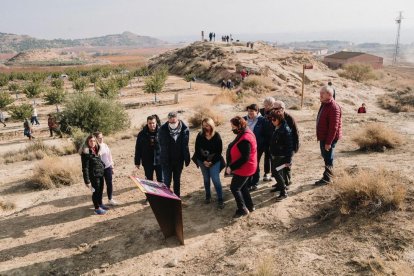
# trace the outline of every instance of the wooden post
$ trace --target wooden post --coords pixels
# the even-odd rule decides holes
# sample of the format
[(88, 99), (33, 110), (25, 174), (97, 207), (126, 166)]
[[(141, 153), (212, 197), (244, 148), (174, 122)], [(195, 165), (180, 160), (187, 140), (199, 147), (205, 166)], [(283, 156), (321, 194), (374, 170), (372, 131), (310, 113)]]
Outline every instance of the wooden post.
[(303, 108), (304, 96), (304, 88), (305, 72), (305, 65), (303, 65), (302, 81), (302, 89), (301, 104), (301, 109)]
[(179, 92), (175, 93), (174, 102), (176, 104), (178, 104), (178, 93)]

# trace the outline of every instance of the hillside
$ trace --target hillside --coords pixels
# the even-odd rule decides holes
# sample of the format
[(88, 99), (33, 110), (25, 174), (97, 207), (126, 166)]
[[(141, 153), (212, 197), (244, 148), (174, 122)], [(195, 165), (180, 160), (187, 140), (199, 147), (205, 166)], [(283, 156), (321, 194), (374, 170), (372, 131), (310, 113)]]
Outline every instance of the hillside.
[(50, 40), (34, 38), (26, 35), (18, 35), (14, 34), (0, 33), (0, 53), (16, 52), (20, 52), (37, 49), (59, 48), (76, 47), (80, 46), (85, 47), (91, 46), (96, 47), (153, 47), (167, 44), (165, 42), (155, 38), (147, 36), (141, 36), (128, 32), (124, 32), (121, 34), (117, 34), (91, 38), (79, 39), (56, 39)]

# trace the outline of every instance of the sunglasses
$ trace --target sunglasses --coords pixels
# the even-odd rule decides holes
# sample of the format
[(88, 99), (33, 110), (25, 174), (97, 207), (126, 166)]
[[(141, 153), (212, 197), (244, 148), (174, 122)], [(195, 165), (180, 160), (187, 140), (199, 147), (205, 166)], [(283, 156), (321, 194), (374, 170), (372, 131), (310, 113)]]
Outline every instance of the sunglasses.
[(277, 121), (279, 119), (275, 118), (271, 118), (272, 121)]

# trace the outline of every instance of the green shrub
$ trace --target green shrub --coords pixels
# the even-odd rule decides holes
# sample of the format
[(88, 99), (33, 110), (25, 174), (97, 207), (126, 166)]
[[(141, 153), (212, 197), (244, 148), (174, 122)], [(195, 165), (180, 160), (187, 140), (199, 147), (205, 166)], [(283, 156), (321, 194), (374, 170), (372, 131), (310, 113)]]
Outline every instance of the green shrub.
[(58, 106), (64, 102), (66, 94), (64, 90), (63, 89), (53, 88), (54, 89), (50, 89), (45, 93), (44, 98), (47, 104), (52, 105), (56, 105), (57, 112), (59, 111), (59, 107)]
[(25, 119), (26, 118), (30, 118), (32, 113), (33, 109), (32, 105), (25, 103), (22, 104), (17, 106), (15, 105), (13, 105), (8, 108), (8, 112), (10, 115), (12, 119), (21, 121)]
[(92, 94), (76, 94), (67, 101), (64, 111), (60, 113), (60, 119), (62, 131), (69, 133), (72, 127), (79, 127), (82, 131), (90, 133), (98, 130), (103, 132), (105, 135), (122, 130), (128, 127), (130, 123), (128, 116), (123, 106), (119, 103), (112, 100), (104, 99)]
[(18, 91), (20, 87), (19, 86), (17, 83), (11, 83), (10, 85), (9, 83), (8, 90), (12, 92), (17, 92), (17, 89)]
[(6, 86), (7, 85), (9, 81), (9, 77), (8, 76), (4, 74), (0, 74), (0, 87)]
[(14, 100), (12, 98), (9, 93), (8, 93), (4, 91), (2, 92), (0, 92), (0, 109), (1, 109), (12, 103), (13, 103)]
[(31, 77), (29, 78), (33, 81), (31, 82), (38, 83), (42, 82), (47, 78), (47, 74), (42, 72), (33, 72), (32, 74), (31, 72)]
[(73, 89), (79, 92), (83, 92), (87, 86), (88, 82), (88, 79), (84, 77), (80, 78), (79, 78), (73, 81), (72, 85)]
[(97, 85), (97, 94), (103, 98), (110, 99), (116, 99), (114, 98), (118, 97), (119, 87), (117, 81), (113, 79), (110, 79), (106, 81), (99, 81)]
[(129, 78), (126, 76), (118, 76), (114, 79), (119, 89), (120, 89), (127, 86), (129, 83)]
[(156, 103), (157, 99), (157, 93), (161, 92), (164, 86), (168, 76), (168, 71), (166, 68), (162, 68), (153, 72), (153, 74), (145, 80), (145, 84), (143, 90), (147, 93), (154, 93), (154, 100)]
[(366, 81), (370, 79), (375, 79), (375, 76), (372, 70), (372, 67), (369, 65), (355, 63), (353, 64), (348, 64), (343, 67), (343, 71), (339, 72), (339, 76), (353, 80), (359, 82)]
[(25, 86), (24, 90), (23, 88), (23, 92), (27, 97), (28, 98), (34, 98), (38, 97), (41, 93), (42, 92), (42, 88), (39, 83), (34, 82)]
[(52, 79), (51, 86), (56, 88), (58, 89), (62, 89), (64, 85), (64, 81), (61, 79), (58, 78), (53, 80)]
[(83, 145), (88, 135), (87, 133), (83, 132), (80, 128), (74, 127), (72, 129), (71, 127), (70, 135), (72, 139), (73, 144), (75, 147), (77, 152), (78, 151), (79, 151)]

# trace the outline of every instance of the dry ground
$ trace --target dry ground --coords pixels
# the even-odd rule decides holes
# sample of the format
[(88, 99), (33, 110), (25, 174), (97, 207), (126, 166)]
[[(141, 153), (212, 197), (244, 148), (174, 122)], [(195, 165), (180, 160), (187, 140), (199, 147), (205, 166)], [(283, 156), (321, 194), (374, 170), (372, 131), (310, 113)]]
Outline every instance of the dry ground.
[[(235, 210), (235, 204), (229, 189), (229, 179), (222, 177), (226, 203), (224, 210), (217, 210), (214, 202), (208, 206), (203, 203), (204, 195), (201, 173), (193, 164), (184, 169), (182, 180), (182, 197), (187, 206), (183, 210), (185, 245), (181, 247), (175, 237), (165, 240), (149, 206), (143, 204), (144, 196), (127, 177), (133, 173), (143, 177), (143, 171), (136, 171), (133, 162), (135, 138), (120, 139), (122, 134), (109, 138), (115, 161), (115, 198), (122, 203), (103, 216), (94, 216), (89, 191), (82, 183), (69, 187), (43, 191), (32, 191), (23, 184), (31, 175), (35, 162), (21, 162), (0, 166), (0, 199), (15, 203), (16, 209), (1, 212), (0, 227), (0, 275), (213, 275), (250, 275), (265, 267), (273, 267), (275, 275), (334, 275), (353, 274), (414, 275), (414, 210), (413, 183), (414, 122), (412, 113), (393, 114), (376, 107), (376, 97), (386, 92), (380, 88), (343, 81), (338, 79), (336, 83), (339, 103), (344, 107), (344, 138), (337, 145), (336, 165), (337, 169), (371, 169), (381, 167), (400, 172), (410, 179), (409, 194), (403, 210), (376, 216), (337, 217), (326, 211), (334, 197), (331, 187), (315, 187), (311, 184), (322, 174), (322, 162), (315, 136), (315, 121), (317, 106), (299, 111), (289, 111), (298, 122), (302, 144), (300, 151), (294, 158), (293, 184), (285, 201), (277, 203), (269, 192), (271, 183), (262, 183), (252, 197), (258, 209), (247, 217), (235, 221), (231, 218)], [(194, 113), (194, 106), (205, 105), (220, 113), (227, 120), (236, 114), (245, 114), (237, 105), (211, 105), (212, 100), (221, 89), (204, 83), (196, 83), (193, 90), (180, 90), (180, 104), (128, 110), (134, 128), (141, 126), (147, 115), (158, 113), (165, 122), (166, 114), (172, 110), (183, 110), (182, 116), (185, 122)], [(351, 139), (353, 134), (367, 122), (382, 122), (405, 136), (408, 142), (403, 148), (379, 153), (360, 153)], [(0, 153), (28, 143), (17, 137), (12, 143), (5, 141), (0, 142)], [(227, 122), (218, 128), (226, 145), (234, 138)], [(176, 77), (169, 78), (172, 88), (186, 88), (189, 84)], [(368, 114), (360, 116), (355, 113), (361, 101), (367, 102)], [(79, 155), (65, 156), (67, 162), (80, 164)], [(193, 151), (197, 129), (191, 132), (190, 150)], [(317, 100), (318, 92), (314, 89), (307, 94), (308, 99)], [(168, 92), (160, 97), (171, 97), (176, 92)], [(294, 104), (298, 104), (299, 98), (288, 98)], [(131, 91), (130, 101), (137, 100)], [(59, 143), (58, 140), (49, 140), (45, 143)], [(270, 94), (278, 98), (284, 98), (277, 94)]]

